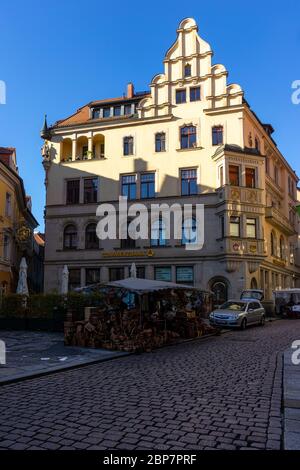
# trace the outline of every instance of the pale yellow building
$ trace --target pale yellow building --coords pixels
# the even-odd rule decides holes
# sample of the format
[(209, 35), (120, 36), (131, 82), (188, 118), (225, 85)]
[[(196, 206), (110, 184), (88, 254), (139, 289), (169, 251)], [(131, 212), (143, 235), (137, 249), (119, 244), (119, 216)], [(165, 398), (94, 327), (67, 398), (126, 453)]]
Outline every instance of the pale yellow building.
[[(300, 271), (298, 258), (296, 224), (297, 176), (277, 147), (272, 137), (272, 125), (261, 123), (244, 98), (244, 93), (240, 85), (228, 83), (228, 72), (222, 64), (212, 64), (213, 53), (209, 44), (199, 36), (196, 22), (189, 17), (181, 22), (177, 31), (177, 38), (164, 57), (162, 71), (152, 79), (149, 91), (136, 93), (132, 84), (128, 85), (126, 96), (88, 103), (69, 117), (59, 121), (49, 129), (46, 124), (41, 134), (45, 141), (43, 151), (47, 193), (46, 216), (45, 289), (49, 291), (59, 289), (63, 266), (67, 265), (70, 271), (70, 287), (127, 276), (132, 262), (136, 262), (139, 276), (190, 283), (214, 291), (218, 300), (238, 296), (243, 288), (262, 287), (270, 300), (274, 288), (294, 286), (300, 281)], [(180, 239), (151, 243), (151, 239), (124, 242), (119, 240), (101, 242), (95, 237), (96, 209), (99, 203), (110, 202), (116, 204), (120, 194), (127, 195), (148, 205), (152, 203), (203, 203), (205, 207), (205, 242), (202, 251), (187, 251)]]
[[(34, 257), (33, 250), (33, 231), (37, 227), (38, 223), (31, 212), (31, 201), (30, 197), (26, 196), (23, 181), (18, 172), (15, 148), (0, 147), (0, 295), (16, 292), (21, 257), (25, 256), (29, 269), (31, 269), (32, 261)], [(31, 278), (28, 283), (31, 293)], [(32, 271), (32, 275), (35, 276), (35, 271)]]

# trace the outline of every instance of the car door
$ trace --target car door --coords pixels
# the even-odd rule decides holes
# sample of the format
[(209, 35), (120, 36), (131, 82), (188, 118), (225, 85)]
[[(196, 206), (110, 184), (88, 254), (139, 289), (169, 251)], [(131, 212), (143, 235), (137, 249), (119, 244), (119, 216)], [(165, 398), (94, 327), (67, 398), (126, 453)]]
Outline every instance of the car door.
[(255, 317), (256, 320), (254, 320), (258, 323), (262, 322), (261, 321), (262, 316), (264, 312), (264, 309), (260, 302), (256, 302)]
[(249, 302), (247, 310), (247, 322), (248, 324), (252, 324), (256, 322), (256, 303), (254, 302)]

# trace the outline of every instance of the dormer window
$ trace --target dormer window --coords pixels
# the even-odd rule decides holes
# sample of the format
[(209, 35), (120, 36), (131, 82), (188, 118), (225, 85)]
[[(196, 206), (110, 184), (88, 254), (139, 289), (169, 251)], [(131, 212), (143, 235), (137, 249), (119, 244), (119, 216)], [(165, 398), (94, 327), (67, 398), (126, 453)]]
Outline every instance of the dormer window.
[(115, 106), (114, 109), (114, 116), (120, 116), (121, 114), (121, 106)]
[(95, 119), (99, 119), (100, 115), (100, 109), (98, 108), (94, 108), (92, 112), (92, 118)]
[(124, 114), (127, 115), (128, 115), (132, 114), (132, 109), (131, 104), (126, 104), (124, 107)]
[(103, 109), (103, 117), (106, 118), (110, 117), (111, 112), (110, 107), (106, 107), (104, 108)]
[(184, 68), (184, 77), (190, 77), (191, 75), (191, 66), (190, 64), (186, 64)]

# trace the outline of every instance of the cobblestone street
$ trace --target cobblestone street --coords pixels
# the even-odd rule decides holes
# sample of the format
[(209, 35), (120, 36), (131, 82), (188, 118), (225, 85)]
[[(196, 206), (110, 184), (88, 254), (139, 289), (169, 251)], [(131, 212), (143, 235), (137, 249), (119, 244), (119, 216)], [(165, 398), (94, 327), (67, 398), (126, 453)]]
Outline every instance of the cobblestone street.
[(234, 331), (221, 336), (162, 349), (152, 353), (131, 356), (104, 363), (0, 387), (0, 448), (5, 449), (126, 449), (185, 450), (216, 449), (280, 449), (282, 438), (281, 403), (282, 393), (282, 353), (296, 339), (300, 339), (300, 320), (270, 322), (264, 327), (255, 327), (242, 331)]

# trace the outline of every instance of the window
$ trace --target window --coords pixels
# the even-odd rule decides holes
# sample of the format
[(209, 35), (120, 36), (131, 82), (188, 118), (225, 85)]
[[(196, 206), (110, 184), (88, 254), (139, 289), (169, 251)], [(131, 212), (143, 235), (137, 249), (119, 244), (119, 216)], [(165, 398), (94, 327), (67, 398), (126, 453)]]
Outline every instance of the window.
[(10, 260), (10, 239), (9, 235), (5, 233), (3, 237), (3, 257), (6, 261)]
[(5, 216), (10, 217), (11, 217), (12, 213), (12, 205), (11, 203), (12, 199), (11, 194), (7, 192), (6, 194), (5, 207)]
[(135, 248), (136, 244), (136, 240), (130, 237), (129, 232), (129, 227), (131, 220), (127, 221), (126, 234), (126, 238), (124, 239), (121, 238), (121, 248), (124, 249), (131, 249)]
[(184, 77), (190, 77), (191, 75), (191, 66), (190, 64), (186, 64), (184, 68)]
[(176, 282), (188, 285), (193, 285), (194, 283), (194, 273), (193, 266), (180, 266), (176, 267)]
[(79, 179), (77, 180), (68, 180), (67, 183), (67, 188), (66, 203), (69, 204), (78, 204), (79, 202), (79, 195), (80, 185), (80, 181)]
[(176, 102), (177, 104), (186, 103), (186, 90), (184, 89), (180, 90), (176, 90)]
[(185, 170), (181, 170), (181, 195), (185, 196), (186, 195), (196, 195), (198, 191), (197, 184), (197, 170), (195, 169), (189, 169)]
[(221, 230), (221, 238), (224, 238), (225, 236), (225, 216), (221, 216), (220, 218)]
[(295, 246), (292, 244), (290, 244), (290, 264), (294, 265), (295, 263)]
[(253, 168), (246, 168), (246, 187), (249, 188), (255, 188), (256, 186), (256, 170)]
[(126, 104), (124, 107), (124, 114), (127, 115), (128, 115), (132, 114), (132, 109), (131, 104)]
[(171, 282), (172, 279), (171, 274), (171, 268), (170, 266), (168, 267), (155, 267), (155, 280), (162, 281)]
[(196, 243), (197, 239), (197, 226), (196, 219), (194, 218), (190, 218), (183, 221), (182, 230), (182, 239), (181, 241), (182, 245), (187, 245)]
[(271, 231), (271, 255), (273, 256), (277, 256), (277, 241), (276, 236), (273, 231), (272, 233)]
[(137, 266), (136, 269), (137, 274), (137, 278), (140, 278), (145, 279), (145, 267), (143, 266)]
[(85, 232), (85, 248), (88, 249), (98, 249), (99, 247), (99, 240), (97, 236), (96, 229), (96, 224), (94, 223), (90, 223), (92, 224), (87, 225)]
[(164, 152), (166, 149), (166, 138), (165, 133), (156, 133), (155, 138), (155, 152)]
[(122, 267), (116, 267), (114, 268), (110, 268), (109, 271), (109, 277), (110, 281), (114, 281), (124, 279), (124, 268)]
[(165, 222), (161, 219), (153, 222), (151, 226), (151, 246), (166, 246), (166, 229)]
[(181, 129), (180, 133), (181, 141), (181, 149), (195, 148), (196, 146), (196, 127), (194, 126), (187, 126), (182, 128)]
[(223, 187), (224, 185), (224, 167), (222, 166), (220, 167), (219, 168), (219, 177), (220, 187)]
[(96, 178), (87, 178), (89, 179), (84, 179), (84, 202), (85, 204), (98, 202), (97, 201), (98, 197), (98, 179)]
[(78, 269), (71, 268), (70, 270), (69, 268), (69, 290), (71, 291), (76, 289), (77, 288), (81, 287), (81, 271), (78, 267)]
[(107, 107), (103, 108), (103, 117), (106, 118), (110, 117), (111, 113), (111, 111), (110, 107)]
[(291, 225), (294, 226), (295, 224), (295, 212), (291, 209), (289, 212), (289, 220)]
[(235, 186), (239, 186), (240, 184), (240, 167), (238, 166), (233, 165), (229, 165), (229, 181), (230, 185)]
[(114, 116), (120, 116), (121, 114), (121, 106), (115, 106), (114, 109)]
[(256, 152), (260, 152), (260, 141), (256, 136), (255, 141), (255, 149), (258, 151)]
[(295, 198), (295, 189), (294, 182), (290, 176), (288, 178), (288, 189), (289, 195), (293, 198)]
[(190, 89), (190, 100), (191, 102), (200, 101), (201, 99), (200, 87), (193, 87), (191, 88)]
[(230, 236), (235, 237), (240, 237), (240, 217), (239, 217), (234, 216), (230, 217)]
[(279, 169), (276, 165), (274, 168), (274, 179), (276, 184), (279, 185), (280, 181), (279, 180)]
[(88, 157), (87, 156), (88, 152), (88, 146), (84, 146), (86, 145), (82, 146), (82, 158)]
[(247, 218), (246, 225), (247, 233), (247, 237), (250, 238), (256, 239), (257, 237), (257, 222), (256, 218)]
[(66, 227), (64, 231), (64, 249), (76, 249), (77, 247), (77, 230), (75, 226), (71, 224)]
[(100, 110), (99, 108), (95, 108), (94, 110), (93, 108), (92, 115), (93, 119), (98, 119), (100, 116)]
[(285, 242), (283, 237), (280, 237), (280, 257), (283, 261), (285, 258)]
[(100, 282), (100, 269), (98, 268), (87, 268), (85, 271), (86, 275), (86, 279), (85, 284), (87, 285), (91, 285), (96, 284)]
[(155, 197), (155, 173), (144, 173), (146, 174), (141, 174), (141, 198), (151, 198)]
[(133, 155), (133, 137), (129, 136), (130, 137), (124, 137), (123, 142), (123, 152), (124, 156)]
[(266, 156), (265, 163), (265, 170), (267, 175), (269, 175), (270, 171), (270, 158)]
[(212, 145), (214, 146), (219, 145), (223, 145), (223, 127), (221, 126), (214, 126), (212, 129)]
[(131, 200), (136, 199), (136, 175), (124, 175), (126, 176), (122, 176), (122, 196), (127, 196), (128, 200)]

